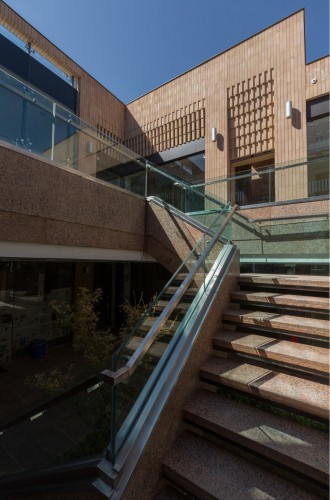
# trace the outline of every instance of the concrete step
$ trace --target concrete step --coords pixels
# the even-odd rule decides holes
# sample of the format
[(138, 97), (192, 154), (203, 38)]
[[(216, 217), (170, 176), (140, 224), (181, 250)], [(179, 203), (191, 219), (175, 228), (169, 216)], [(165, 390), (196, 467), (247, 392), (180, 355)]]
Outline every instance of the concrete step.
[(307, 335), (313, 338), (327, 340), (329, 339), (329, 321), (322, 319), (308, 318), (261, 311), (255, 311), (240, 309), (229, 309), (223, 313), (223, 320), (240, 325), (244, 324), (262, 327), (268, 330), (276, 330), (296, 334)]
[(213, 357), (200, 369), (200, 375), (202, 379), (219, 385), (225, 385), (252, 395), (262, 399), (266, 402), (273, 402), (289, 409), (297, 410), (302, 413), (324, 420), (328, 420), (329, 416), (329, 391), (327, 386), (318, 382), (308, 380), (295, 376), (281, 373), (277, 371), (256, 366), (251, 363), (239, 362), (228, 359)]
[(163, 469), (165, 476), (196, 498), (205, 500), (218, 499), (224, 500), (287, 499), (309, 500), (319, 498), (304, 489), (268, 471), (261, 469), (245, 459), (233, 453), (190, 432), (185, 432), (178, 439), (164, 460)]
[(304, 369), (309, 370), (324, 376), (329, 375), (329, 350), (325, 348), (291, 342), (268, 337), (252, 333), (247, 333), (236, 331), (229, 331), (223, 330), (213, 337), (213, 346), (216, 348), (221, 348), (240, 353), (256, 356), (267, 362), (269, 360), (289, 365), (294, 368)]
[[(180, 323), (180, 321), (170, 320), (169, 318), (165, 324), (161, 331), (162, 334), (171, 334), (173, 335)], [(139, 331), (146, 332), (148, 332), (158, 318), (159, 317), (149, 317), (144, 320), (143, 324), (139, 327)]]
[(329, 483), (329, 447), (327, 435), (320, 431), (305, 426), (287, 419), (282, 418), (254, 407), (206, 390), (199, 390), (192, 397), (185, 406), (184, 416), (187, 421), (249, 450), (260, 455), (265, 459), (269, 459), (277, 465), (311, 480), (316, 481), (327, 488)]
[[(176, 280), (180, 281), (184, 281), (184, 280), (188, 275), (190, 273), (181, 273), (177, 275)], [(198, 270), (198, 271), (195, 276), (197, 278), (203, 278), (204, 274), (202, 271), (203, 270)]]
[[(168, 346), (168, 344), (164, 342), (156, 340), (148, 350), (148, 354), (155, 358), (161, 358), (165, 351)], [(128, 343), (126, 347), (126, 349), (132, 353), (134, 353), (139, 346), (143, 339), (144, 338), (133, 336)]]
[(328, 312), (330, 309), (330, 303), (328, 297), (320, 297), (291, 294), (274, 293), (260, 291), (262, 292), (231, 292), (231, 300), (242, 303), (253, 303), (251, 304), (259, 303), (264, 305), (276, 307), (280, 306), (298, 308), (304, 310), (304, 309), (322, 311)]
[[(174, 311), (174, 315), (176, 313), (185, 314), (189, 308), (191, 304), (190, 303), (186, 303), (180, 302), (176, 307)], [(159, 312), (164, 310), (168, 304), (168, 301), (164, 300), (159, 300), (155, 308), (155, 310)]]
[[(195, 296), (197, 293), (199, 289), (200, 288), (195, 287), (191, 287), (189, 288), (188, 288), (184, 295), (185, 296)], [(171, 287), (168, 287), (165, 294), (168, 295), (174, 295), (178, 289), (178, 287), (173, 286), (169, 286)]]
[[(191, 286), (199, 286), (204, 282), (205, 276), (209, 270), (213, 266), (209, 266), (211, 267), (204, 273), (202, 268), (195, 274), (194, 278), (191, 283)], [(184, 281), (188, 275), (188, 273), (182, 273), (177, 275), (177, 281)]]
[(312, 290), (321, 290), (325, 291), (329, 290), (329, 277), (325, 276), (305, 275), (286, 275), (276, 274), (242, 273), (238, 278), (238, 284), (261, 285), (265, 285), (273, 287), (281, 287), (279, 288), (287, 287), (295, 289)]

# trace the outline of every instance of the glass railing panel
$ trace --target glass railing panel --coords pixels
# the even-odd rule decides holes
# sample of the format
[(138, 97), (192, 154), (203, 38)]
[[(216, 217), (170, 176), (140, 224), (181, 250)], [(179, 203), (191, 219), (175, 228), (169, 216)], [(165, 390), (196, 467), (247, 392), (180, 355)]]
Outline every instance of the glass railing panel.
[(111, 388), (100, 381), (92, 386), (66, 399), (43, 412), (34, 415), (22, 422), (7, 429), (0, 434), (1, 458), (1, 475), (4, 476), (13, 473), (59, 465), (80, 458), (98, 455), (103, 456), (110, 437), (110, 414)]
[[(124, 307), (128, 321), (124, 328), (126, 332), (125, 336), (120, 346), (114, 355), (112, 356), (113, 362), (118, 368), (125, 365), (128, 358), (131, 354), (134, 346), (134, 350), (138, 344), (136, 338), (143, 339), (157, 319), (162, 310), (162, 305), (163, 301), (168, 301), (174, 294), (179, 286), (184, 280), (187, 274), (191, 271), (209, 243), (210, 237), (204, 234), (194, 246), (189, 254), (176, 271), (168, 282), (150, 304), (143, 305), (141, 309), (140, 305), (134, 306), (129, 305)], [(164, 327), (164, 331), (172, 328), (173, 317), (169, 317), (168, 321)], [(136, 318), (137, 314), (140, 318), (132, 324), (130, 318)], [(188, 296), (191, 295), (188, 291)]]
[[(204, 292), (208, 291), (211, 281), (217, 268), (215, 261), (222, 255), (223, 245), (220, 241), (215, 243), (210, 252), (200, 264), (191, 286), (197, 288), (191, 293), (185, 293), (177, 304), (169, 320), (160, 331), (156, 339), (143, 359), (138, 365), (135, 372), (127, 381), (120, 384), (115, 388), (113, 404), (113, 427), (116, 437), (109, 449), (109, 458), (113, 460), (128, 436), (136, 419), (145, 406), (148, 400), (148, 395), (154, 382), (166, 363), (170, 363), (170, 346), (178, 340), (188, 320), (195, 311)], [(125, 352), (121, 351), (112, 366), (116, 370), (125, 365), (136, 348), (133, 341), (131, 353), (127, 344)], [(167, 305), (158, 303), (163, 311)]]
[(148, 167), (146, 171), (147, 179), (147, 196), (157, 196), (165, 202), (171, 205), (181, 211), (186, 213), (186, 199), (185, 188), (180, 184), (173, 179), (160, 173), (158, 170)]
[(216, 199), (222, 198), (224, 199), (228, 198), (231, 202), (242, 206), (296, 200), (310, 198), (316, 196), (323, 196), (329, 194), (329, 168), (328, 170), (329, 159), (329, 155), (319, 155), (307, 159), (302, 159), (275, 165), (271, 165), (255, 168), (240, 167), (236, 169), (235, 175), (228, 177), (209, 178), (206, 182), (195, 185), (193, 189), (200, 189), (204, 188), (205, 192), (211, 195)]
[[(205, 286), (206, 278), (223, 247), (222, 242), (217, 242), (208, 256), (202, 261), (194, 277), (186, 291), (181, 297), (170, 314), (160, 328), (155, 340), (129, 380), (116, 387), (113, 392), (114, 398), (112, 405), (113, 411), (113, 432), (117, 434), (117, 439), (110, 455), (116, 454), (127, 435), (131, 424), (129, 414), (139, 398), (151, 376), (188, 311), (199, 289)], [(125, 340), (118, 351), (112, 356), (112, 370), (115, 371), (123, 368), (151, 329), (161, 317), (166, 307), (189, 272), (193, 269), (210, 242), (210, 236), (203, 235), (174, 277), (166, 286), (139, 323)], [(121, 427), (126, 422), (124, 428)]]
[(313, 217), (296, 217), (268, 220), (257, 222), (250, 221), (238, 215), (233, 217), (233, 242), (240, 250), (241, 265), (245, 271), (267, 271), (266, 266), (271, 270), (272, 265), (276, 266), (277, 272), (281, 271), (285, 273), (289, 270), (296, 269), (303, 273), (306, 265), (328, 265), (329, 247), (329, 231), (327, 214)]
[[(4, 371), (1, 378), (2, 388), (0, 399), (0, 404), (2, 409), (0, 417), (0, 430), (12, 422), (19, 420), (36, 409), (52, 404), (53, 400), (61, 397), (67, 392), (84, 383), (99, 372), (100, 366), (92, 367), (80, 353), (75, 352), (71, 345), (61, 345), (56, 348), (48, 348), (43, 340), (32, 342), (28, 350), (23, 350), (20, 354), (16, 354), (15, 360), (12, 371)], [(106, 368), (106, 362), (100, 369)], [(46, 348), (47, 354), (43, 354)]]
[(250, 205), (258, 203), (269, 203), (275, 201), (275, 191), (274, 172), (274, 168), (264, 167), (253, 172), (242, 169), (236, 173), (236, 178), (229, 182), (229, 187), (230, 199), (239, 205)]
[(102, 141), (98, 140), (96, 147), (92, 150), (96, 151), (91, 156), (96, 160), (96, 177), (110, 183), (139, 195), (145, 196), (146, 190), (146, 181), (145, 162), (137, 159), (137, 155), (134, 155), (133, 152), (127, 152), (125, 146), (115, 142), (110, 139), (102, 138)]
[(105, 135), (103, 131), (87, 124), (65, 108), (3, 70), (0, 70), (0, 139), (37, 154), (67, 167), (76, 168), (85, 173), (143, 196), (157, 196), (184, 212), (195, 212), (217, 210), (225, 205), (225, 200), (242, 205), (250, 205), (302, 199), (329, 194), (328, 156), (319, 158), (315, 157), (274, 165), (259, 167), (237, 167), (233, 177), (208, 178), (206, 182), (188, 183), (191, 176), (183, 175), (179, 176), (177, 169), (167, 171), (165, 167), (158, 167), (140, 157), (120, 143)]
[(311, 197), (327, 195), (329, 194), (329, 157), (325, 155), (318, 158), (311, 158), (308, 162), (308, 169), (307, 173), (308, 177), (308, 197)]
[(19, 81), (0, 71), (0, 139), (29, 151), (48, 157), (48, 151), (51, 146), (52, 140), (52, 124), (53, 106), (52, 102)]
[[(207, 211), (207, 210), (199, 212), (188, 213), (189, 216), (198, 222), (210, 229), (211, 234), (215, 234), (225, 220), (231, 208), (230, 204), (229, 204), (220, 210), (213, 210)], [(231, 234), (230, 225), (227, 225), (224, 232), (221, 236), (221, 240), (229, 242), (231, 239)]]
[(192, 185), (172, 175), (158, 167), (147, 162), (147, 196), (156, 196), (180, 210), (186, 213), (192, 213), (207, 210), (218, 210), (223, 208), (226, 204), (222, 199), (217, 197), (212, 193), (208, 193), (205, 189), (204, 185), (198, 186)]
[[(150, 305), (147, 305), (143, 311), (140, 310), (139, 321), (135, 324), (130, 325), (129, 331), (117, 351), (113, 356), (113, 361), (118, 368), (124, 366), (132, 350), (132, 346), (136, 340), (130, 340), (134, 337), (143, 338), (148, 332), (164, 308), (164, 303), (172, 297), (187, 275), (194, 267), (210, 243), (213, 234), (215, 234), (228, 216), (227, 207), (221, 213), (217, 212), (215, 219), (210, 222), (210, 228), (213, 224), (214, 227), (210, 234), (204, 233), (193, 247), (188, 255), (163, 289), (155, 298)], [(215, 246), (212, 252), (212, 262), (210, 255), (207, 262), (203, 262), (194, 280), (182, 298), (189, 304), (194, 294), (205, 278), (205, 273), (209, 272), (214, 260), (221, 250), (224, 243), (230, 241), (231, 237), (231, 225), (227, 224), (219, 241)], [(174, 311), (164, 326), (163, 331), (172, 329), (172, 324), (177, 318), (177, 311)], [(183, 306), (178, 308), (182, 311)], [(135, 317), (135, 313), (131, 316)]]
[[(146, 354), (136, 368), (133, 375), (126, 381), (113, 388), (113, 419), (112, 423), (113, 435), (118, 436), (109, 448), (109, 456), (113, 459), (129, 433), (133, 422), (132, 417), (136, 411), (136, 406), (145, 390), (146, 385), (150, 383), (150, 379), (166, 353), (169, 345), (193, 309), (196, 296), (206, 291), (209, 284), (210, 277), (215, 271), (215, 262), (222, 253), (224, 246), (223, 241), (207, 234), (204, 234), (170, 281), (147, 310), (144, 315), (122, 343), (120, 347), (112, 357), (109, 369), (115, 371), (125, 368), (132, 355), (137, 353), (145, 338), (148, 342)], [(184, 286), (184, 281), (190, 279), (180, 295), (176, 295), (180, 285)], [(150, 331), (154, 328), (156, 336), (154, 340), (149, 341)], [(227, 236), (231, 239), (231, 228), (229, 227)], [(219, 233), (220, 226), (216, 226)]]

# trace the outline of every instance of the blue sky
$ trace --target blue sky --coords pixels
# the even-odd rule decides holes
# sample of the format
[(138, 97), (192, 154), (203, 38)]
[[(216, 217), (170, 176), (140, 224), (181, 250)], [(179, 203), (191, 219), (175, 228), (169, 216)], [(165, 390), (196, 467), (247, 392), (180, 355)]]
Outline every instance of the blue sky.
[(121, 100), (127, 103), (228, 48), (300, 9), (305, 7), (306, 33), (306, 58), (308, 62), (328, 54), (329, 50), (329, 0), (105, 0), (5, 0), (9, 5)]

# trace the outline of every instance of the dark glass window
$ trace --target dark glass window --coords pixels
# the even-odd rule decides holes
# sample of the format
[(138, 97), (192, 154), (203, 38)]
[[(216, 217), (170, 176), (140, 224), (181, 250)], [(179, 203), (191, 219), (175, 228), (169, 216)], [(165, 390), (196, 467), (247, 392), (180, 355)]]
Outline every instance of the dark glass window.
[(205, 206), (204, 191), (203, 187), (193, 191), (186, 189), (182, 186), (181, 182), (191, 184), (201, 184), (205, 182), (205, 152), (201, 152), (184, 158), (180, 158), (167, 163), (161, 164), (159, 168), (173, 177), (178, 180), (178, 183), (163, 180), (165, 181), (158, 185), (159, 192), (154, 194), (159, 196), (165, 201), (185, 212), (194, 212), (204, 210)]
[(236, 167), (234, 176), (238, 178), (232, 181), (231, 182), (231, 190), (232, 190), (235, 203), (242, 205), (247, 205), (263, 203), (267, 203), (275, 201), (274, 163), (274, 160), (267, 160), (253, 164)]
[(30, 83), (70, 109), (76, 112), (77, 102), (77, 90), (69, 83), (56, 74), (39, 61), (35, 59), (33, 52), (26, 52), (0, 33), (0, 65), (12, 72), (19, 77)]
[(323, 96), (307, 103), (307, 136), (308, 158), (308, 197), (314, 196), (327, 195), (329, 192), (329, 96)]
[(161, 165), (161, 168), (179, 179), (184, 180), (190, 183), (200, 183), (204, 182), (205, 178), (205, 151), (197, 154), (183, 158), (178, 159)]

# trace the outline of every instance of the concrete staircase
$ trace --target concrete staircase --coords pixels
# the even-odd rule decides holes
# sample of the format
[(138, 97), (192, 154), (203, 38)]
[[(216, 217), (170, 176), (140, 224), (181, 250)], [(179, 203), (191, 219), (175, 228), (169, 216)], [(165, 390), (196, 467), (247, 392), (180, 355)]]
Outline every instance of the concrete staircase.
[(329, 477), (328, 472), (328, 437), (325, 431), (329, 413), (329, 399), (328, 386), (329, 364), (328, 346), (329, 340), (329, 281), (326, 277), (243, 274), (238, 279), (239, 291), (232, 292), (230, 308), (223, 314), (223, 322), (213, 341), (214, 355), (200, 370), (201, 387), (187, 403), (184, 409), (185, 430), (165, 458), (162, 468), (168, 485), (155, 498), (241, 499), (299, 499), (328, 498)]

